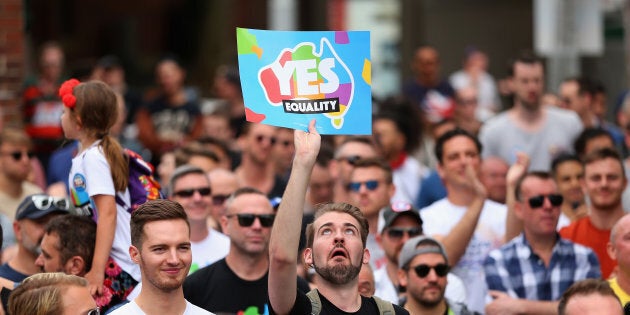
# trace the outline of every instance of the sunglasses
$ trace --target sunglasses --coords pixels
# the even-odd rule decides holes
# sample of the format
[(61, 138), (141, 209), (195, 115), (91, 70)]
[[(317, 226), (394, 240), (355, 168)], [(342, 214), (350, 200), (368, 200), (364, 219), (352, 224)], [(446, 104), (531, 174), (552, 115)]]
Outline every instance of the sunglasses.
[(43, 211), (48, 210), (52, 207), (59, 209), (66, 210), (70, 210), (70, 203), (68, 199), (61, 197), (44, 196), (40, 196), (36, 195), (31, 197), (31, 199), (36, 208)]
[(359, 161), (361, 158), (361, 157), (357, 155), (353, 155), (355, 156), (341, 157), (337, 158), (337, 160), (341, 161), (345, 161), (349, 164), (354, 166), (358, 160)]
[(211, 190), (208, 186), (204, 188), (189, 189), (185, 189), (174, 192), (174, 195), (180, 197), (189, 197), (193, 196), (195, 192), (197, 192), (202, 196), (208, 196), (211, 194)]
[(231, 195), (224, 195), (219, 194), (215, 195), (212, 195), (212, 201), (213, 205), (218, 206), (223, 205), (225, 202), (230, 196)]
[(528, 199), (529, 206), (532, 208), (538, 208), (543, 206), (545, 198), (547, 198), (553, 207), (560, 206), (563, 202), (563, 196), (558, 194), (550, 194), (548, 195), (540, 195), (532, 197)]
[(271, 145), (275, 145), (277, 141), (278, 140), (274, 137), (269, 137), (262, 135), (257, 135), (255, 138), (258, 143), (262, 143), (267, 139), (268, 139)]
[(405, 232), (410, 238), (413, 237), (418, 236), (422, 234), (422, 228), (420, 227), (405, 228), (397, 227), (392, 227), (394, 228), (389, 228), (386, 233), (387, 233), (388, 237), (392, 238), (393, 239), (400, 239), (404, 236)]
[(421, 278), (425, 278), (429, 273), (431, 269), (433, 269), (437, 275), (437, 276), (442, 277), (446, 276), (451, 268), (448, 265), (444, 264), (438, 264), (434, 266), (430, 266), (425, 264), (421, 264), (411, 268), (412, 269), (416, 272), (417, 276)]
[(366, 186), (367, 190), (372, 191), (376, 190), (379, 186), (379, 181), (377, 180), (368, 180), (370, 181), (360, 182), (352, 182), (348, 184), (348, 189), (354, 192), (358, 192), (363, 184)]
[(247, 227), (251, 226), (254, 222), (256, 218), (258, 218), (262, 227), (271, 227), (273, 224), (275, 218), (275, 214), (262, 214), (258, 215), (254, 214), (232, 214), (230, 215), (225, 215), (229, 218), (236, 216), (239, 224), (242, 227)]
[(87, 312), (87, 315), (100, 315), (101, 313), (99, 308), (98, 307), (93, 309), (92, 309)]
[(2, 154), (5, 155), (10, 155), (15, 161), (19, 161), (25, 156), (29, 158), (30, 159), (34, 157), (34, 153), (32, 152), (19, 151), (16, 151), (12, 152), (6, 152)]

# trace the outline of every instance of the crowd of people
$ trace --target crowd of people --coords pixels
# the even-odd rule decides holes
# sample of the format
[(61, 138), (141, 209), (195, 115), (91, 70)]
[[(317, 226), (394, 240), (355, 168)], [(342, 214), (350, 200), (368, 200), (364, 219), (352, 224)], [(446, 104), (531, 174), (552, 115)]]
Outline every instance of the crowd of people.
[[(41, 48), (40, 73), (26, 81), (23, 97), (23, 125), (6, 123), (0, 132), (0, 223), (2, 230), (2, 262), (0, 266), (1, 314), (34, 314), (34, 310), (49, 310), (47, 314), (73, 312), (84, 314), (560, 314), (622, 314), (630, 299), (630, 190), (626, 182), (630, 169), (630, 98), (619, 101), (614, 122), (606, 121), (606, 89), (591, 77), (567, 78), (557, 91), (545, 91), (544, 62), (531, 53), (516, 55), (500, 88), (487, 70), (488, 56), (478, 49), (467, 49), (461, 70), (443, 78), (437, 49), (429, 46), (418, 47), (413, 57), (413, 75), (397, 96), (373, 100), (372, 136), (319, 136), (313, 120), (305, 131), (246, 122), (238, 70), (230, 66), (219, 67), (213, 84), (214, 99), (202, 98), (198, 89), (185, 84), (186, 72), (176, 57), (167, 55), (154, 66), (157, 88), (139, 93), (126, 80), (123, 64), (114, 55), (101, 58), (87, 77), (65, 80), (63, 48), (52, 41)], [(156, 166), (154, 176), (165, 196), (136, 207), (131, 202), (128, 155), (124, 147)]]

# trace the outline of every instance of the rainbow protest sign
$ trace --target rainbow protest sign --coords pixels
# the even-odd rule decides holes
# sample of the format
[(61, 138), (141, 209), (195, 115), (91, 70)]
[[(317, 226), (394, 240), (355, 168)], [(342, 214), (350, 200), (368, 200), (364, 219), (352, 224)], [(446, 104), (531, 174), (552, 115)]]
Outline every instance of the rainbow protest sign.
[(287, 128), (306, 130), (310, 120), (316, 119), (318, 132), (322, 134), (371, 134), (372, 103), (371, 98), (371, 67), (369, 45), (370, 38), (368, 31), (273, 31), (237, 28), (237, 37), (239, 68), (247, 120)]

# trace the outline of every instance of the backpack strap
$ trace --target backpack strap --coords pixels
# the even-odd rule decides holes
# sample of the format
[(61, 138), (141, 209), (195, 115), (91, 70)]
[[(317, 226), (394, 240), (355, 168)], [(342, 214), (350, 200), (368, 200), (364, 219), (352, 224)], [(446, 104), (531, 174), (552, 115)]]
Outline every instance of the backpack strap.
[[(374, 295), (373, 298), (376, 303), (378, 308), (381, 315), (395, 315), (395, 310), (393, 304), (390, 302), (382, 299)], [(311, 302), (312, 310), (311, 315), (319, 315), (321, 311), (322, 305), (317, 289), (313, 289), (306, 294)]]
[(310, 299), (312, 308), (311, 315), (319, 315), (321, 311), (322, 303), (321, 305), (321, 300), (318, 293), (317, 289), (314, 289), (310, 291), (305, 295)]
[(390, 302), (382, 299), (376, 296), (371, 297), (373, 298), (376, 303), (379, 310), (380, 314), (385, 315), (395, 315), (395, 310), (393, 304)]

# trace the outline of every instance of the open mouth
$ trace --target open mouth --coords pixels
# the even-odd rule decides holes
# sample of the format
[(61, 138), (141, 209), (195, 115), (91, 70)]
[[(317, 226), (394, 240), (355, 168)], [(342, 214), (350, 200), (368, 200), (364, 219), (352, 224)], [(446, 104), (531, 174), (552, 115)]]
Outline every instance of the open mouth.
[(333, 250), (330, 256), (333, 258), (340, 257), (347, 258), (348, 256), (346, 252), (343, 248), (337, 248)]

